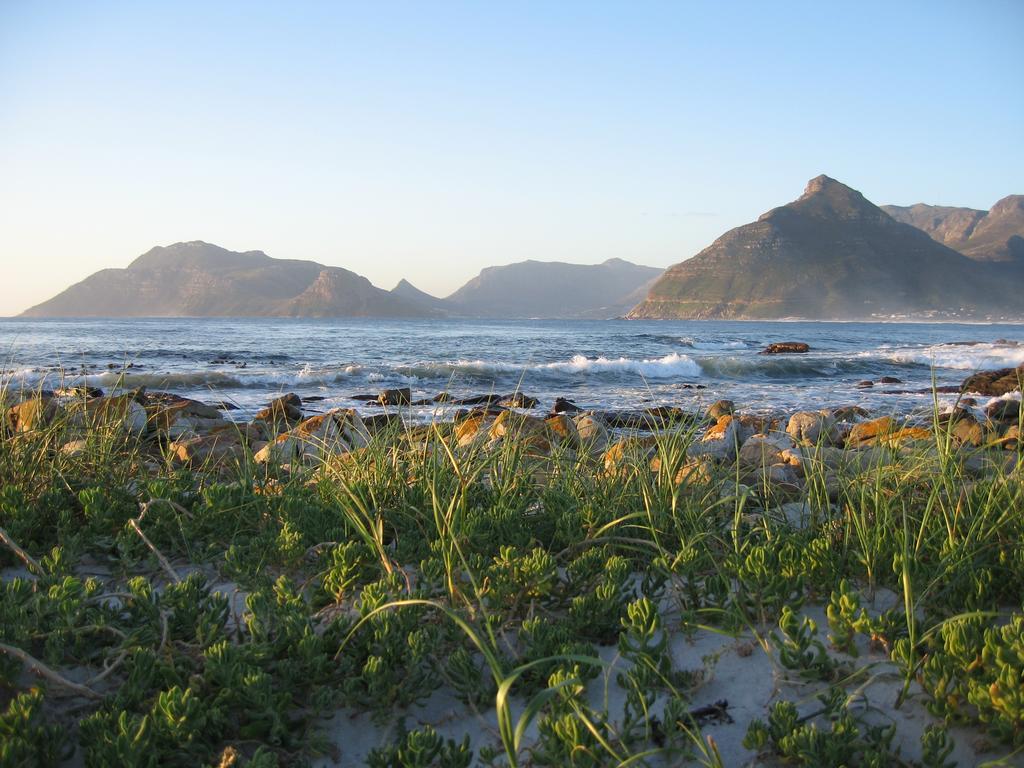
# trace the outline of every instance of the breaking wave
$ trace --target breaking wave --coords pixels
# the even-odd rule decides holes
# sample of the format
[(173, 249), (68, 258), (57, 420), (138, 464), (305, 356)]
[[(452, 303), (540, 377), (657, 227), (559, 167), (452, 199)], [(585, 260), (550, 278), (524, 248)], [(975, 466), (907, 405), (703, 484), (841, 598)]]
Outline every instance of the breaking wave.
[(694, 378), (703, 375), (700, 366), (689, 356), (677, 353), (671, 353), (660, 358), (646, 359), (592, 357), (578, 354), (566, 361), (543, 363), (510, 363), (480, 360), (460, 360), (452, 362), (427, 362), (394, 367), (394, 371), (397, 375), (419, 378), (449, 378), (453, 376), (490, 377), (503, 374), (560, 374), (593, 375), (609, 374), (630, 375), (651, 379), (686, 377)]
[(975, 344), (941, 344), (918, 348), (901, 348), (861, 354), (866, 355), (880, 354), (890, 362), (960, 370), (977, 370), (994, 368), (1013, 367), (1024, 364), (1024, 345), (989, 343)]

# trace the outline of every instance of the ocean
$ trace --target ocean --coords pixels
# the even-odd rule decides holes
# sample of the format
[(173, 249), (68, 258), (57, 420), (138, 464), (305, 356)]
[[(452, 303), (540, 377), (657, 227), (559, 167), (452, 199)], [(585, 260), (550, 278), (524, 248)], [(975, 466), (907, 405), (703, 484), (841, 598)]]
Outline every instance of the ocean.
[[(16, 318), (0, 320), (0, 384), (10, 391), (87, 384), (109, 390), (143, 386), (211, 402), (228, 402), (238, 406), (233, 418), (247, 418), (278, 394), (293, 392), (312, 401), (310, 411), (349, 406), (371, 413), (378, 407), (350, 399), (386, 388), (411, 387), (414, 398), (428, 398), (446, 390), (456, 397), (518, 391), (540, 398), (539, 409), (549, 408), (557, 397), (569, 398), (582, 408), (625, 410), (667, 404), (697, 411), (721, 397), (733, 400), (741, 411), (768, 414), (855, 404), (875, 413), (926, 413), (933, 407), (931, 385), (956, 386), (972, 371), (1024, 364), (1024, 326), (929, 324), (696, 321), (533, 321), (302, 319), (122, 319), (46, 320)], [(801, 340), (812, 347), (808, 354), (767, 356), (758, 354), (768, 343)], [(412, 408), (413, 419), (428, 419), (446, 413), (443, 406)], [(957, 398), (953, 393), (938, 397), (945, 406)], [(885, 376), (899, 383), (876, 383)]]

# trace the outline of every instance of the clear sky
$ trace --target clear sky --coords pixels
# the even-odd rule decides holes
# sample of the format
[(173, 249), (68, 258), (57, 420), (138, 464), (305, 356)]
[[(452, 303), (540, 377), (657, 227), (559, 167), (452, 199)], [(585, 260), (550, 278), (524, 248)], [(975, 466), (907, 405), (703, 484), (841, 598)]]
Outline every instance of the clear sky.
[(614, 256), (663, 267), (693, 255), (723, 232), (799, 195), (808, 179), (824, 171), (880, 203), (926, 202), (988, 208), (997, 198), (1024, 190), (1024, 1), (956, 2), (505, 2), (79, 2), (0, 0), (0, 315), (17, 313), (103, 267), (122, 267), (152, 246), (199, 238), (225, 247), (345, 266), (390, 289), (402, 276), (424, 289), (444, 296), (487, 265), (533, 259), (595, 263)]

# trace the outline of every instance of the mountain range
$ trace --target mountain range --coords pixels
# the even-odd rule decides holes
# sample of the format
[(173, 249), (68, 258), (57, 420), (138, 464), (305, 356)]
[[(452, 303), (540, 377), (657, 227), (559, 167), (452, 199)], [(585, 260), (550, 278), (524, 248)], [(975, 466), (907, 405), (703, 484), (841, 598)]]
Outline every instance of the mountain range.
[(938, 242), (942, 243), (975, 260), (999, 263), (1024, 262), (1024, 195), (1011, 195), (1000, 200), (988, 211), (959, 207), (936, 206), (921, 204), (906, 207), (887, 205), (881, 209), (898, 221), (912, 225), (924, 231)]
[(445, 300), (429, 295), (403, 280), (390, 291), (380, 289), (355, 272), (310, 261), (272, 258), (261, 251), (233, 252), (200, 240), (153, 248), (122, 269), (103, 269), (22, 314), (28, 317), (138, 316), (341, 317), (429, 318), (442, 316), (512, 318), (607, 318), (621, 315), (637, 302), (661, 270), (614, 259), (595, 265), (529, 261), (486, 269)]
[[(897, 316), (951, 319), (1016, 318), (1024, 317), (1024, 258), (1017, 246), (1024, 223), (1019, 217), (1021, 196), (1006, 198), (989, 212), (939, 208), (930, 218), (922, 211), (927, 205), (895, 210), (900, 219), (869, 201), (859, 192), (823, 174), (811, 180), (799, 199), (764, 213), (757, 221), (732, 229), (694, 257), (670, 267), (652, 287), (645, 300), (630, 311), (627, 317), (654, 319), (783, 319), (867, 319)], [(942, 242), (948, 236), (963, 252)]]
[(530, 260), (487, 268), (446, 298), (435, 297), (402, 280), (389, 292), (350, 270), (309, 261), (272, 258), (261, 251), (234, 252), (199, 240), (150, 249), (124, 269), (103, 269), (22, 314), (31, 317), (130, 316), (595, 318), (692, 319), (863, 319), (901, 317), (944, 319), (1024, 319), (1024, 194), (1005, 197), (988, 210), (928, 205), (877, 206), (849, 186), (823, 175), (810, 180), (802, 196), (722, 235), (700, 253), (663, 271), (613, 258), (595, 266)]

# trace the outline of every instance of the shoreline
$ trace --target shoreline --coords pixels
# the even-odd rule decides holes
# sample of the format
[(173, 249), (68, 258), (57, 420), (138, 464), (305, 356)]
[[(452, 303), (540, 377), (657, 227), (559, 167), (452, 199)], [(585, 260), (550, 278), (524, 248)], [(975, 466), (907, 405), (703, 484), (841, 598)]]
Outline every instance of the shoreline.
[[(1024, 727), (1024, 712), (999, 704), (998, 682), (1024, 673), (1012, 654), (1024, 616), (1015, 600), (1024, 586), (1024, 471), (1020, 400), (997, 396), (923, 423), (909, 423), (852, 409), (796, 412), (773, 422), (720, 401), (697, 413), (660, 408), (619, 423), (561, 402), (557, 414), (538, 414), (527, 394), (472, 400), (460, 420), (408, 425), (400, 417), (413, 393), (396, 388), (377, 393), (379, 413), (363, 417), (348, 408), (315, 414), (294, 394), (273, 400), (254, 421), (232, 424), (212, 405), (153, 391), (117, 396), (85, 391), (15, 404), (0, 428), (0, 616), (0, 686), (18, 705), (20, 745), (48, 742), (94, 762), (113, 761), (146, 717), (150, 730), (135, 747), (163, 758), (234, 764), (403, 764), (400, 756), (425, 749), (446, 765), (562, 765), (584, 749), (591, 765), (640, 764), (774, 764), (782, 760), (861, 761), (873, 754), (890, 765), (972, 764), (1013, 754)], [(945, 636), (947, 626), (969, 650), (993, 660), (968, 670)], [(518, 738), (500, 724), (523, 718)]]

